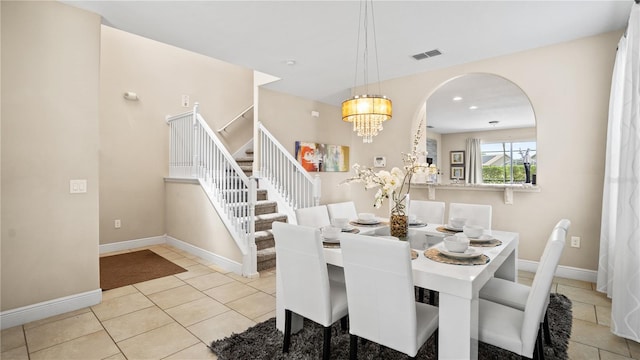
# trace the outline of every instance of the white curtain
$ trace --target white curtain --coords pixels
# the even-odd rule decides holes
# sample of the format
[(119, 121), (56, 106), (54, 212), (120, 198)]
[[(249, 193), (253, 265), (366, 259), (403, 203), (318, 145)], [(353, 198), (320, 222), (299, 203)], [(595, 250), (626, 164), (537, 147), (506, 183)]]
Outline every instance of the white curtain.
[(482, 166), (481, 143), (481, 139), (472, 138), (468, 138), (466, 141), (466, 149), (468, 156), (468, 164), (466, 182), (470, 184), (478, 184), (482, 183)]
[(598, 270), (597, 287), (598, 291), (605, 292), (612, 299), (611, 330), (616, 335), (640, 342), (640, 4), (633, 4), (626, 34), (620, 40), (615, 62), (610, 100), (602, 215), (599, 264)]

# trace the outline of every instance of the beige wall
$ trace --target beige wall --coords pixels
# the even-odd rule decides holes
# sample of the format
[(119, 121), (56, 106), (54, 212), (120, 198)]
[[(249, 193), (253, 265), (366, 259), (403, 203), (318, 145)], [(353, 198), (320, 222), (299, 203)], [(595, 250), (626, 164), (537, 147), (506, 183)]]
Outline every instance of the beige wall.
[[(423, 103), (441, 84), (454, 77), (473, 72), (491, 73), (505, 77), (521, 87), (530, 98), (536, 117), (539, 166), (536, 170), (541, 193), (515, 193), (513, 206), (504, 204), (504, 193), (492, 191), (437, 190), (436, 200), (450, 202), (484, 203), (493, 205), (493, 228), (520, 232), (521, 238), (519, 257), (537, 262), (552, 227), (560, 218), (568, 218), (573, 222), (569, 236), (581, 236), (583, 245), (578, 249), (567, 246), (560, 265), (593, 270), (597, 270), (606, 131), (609, 91), (616, 46), (621, 35), (618, 31), (556, 45), (383, 82), (382, 91), (394, 101), (394, 118), (384, 124), (384, 129), (371, 144), (365, 144), (341, 121), (339, 108), (265, 90), (260, 92), (260, 118), (284, 145), (293, 152), (293, 141), (298, 140), (350, 144), (350, 162), (371, 166), (373, 157), (379, 155), (387, 157), (387, 169), (401, 165), (401, 151), (409, 152), (413, 135), (411, 130), (424, 112)], [(322, 203), (355, 199), (359, 211), (373, 211), (382, 216), (388, 215), (388, 204), (377, 210), (372, 207), (374, 191), (366, 191), (358, 184), (337, 186), (349, 173), (321, 173), (323, 184)], [(448, 147), (443, 147), (444, 139), (439, 140), (439, 158), (443, 167), (443, 179), (448, 182)], [(427, 199), (426, 189), (413, 189), (412, 199)], [(309, 111), (324, 107), (319, 119), (312, 119)]]
[[(260, 89), (259, 96), (259, 119), (286, 149), (290, 151), (291, 155), (295, 155), (295, 141), (315, 142), (329, 144), (350, 146), (351, 140), (351, 124), (341, 122), (341, 111), (338, 107), (265, 89)], [(343, 201), (349, 199), (348, 186), (344, 185), (340, 186), (339, 182), (349, 176), (351, 172), (319, 172), (322, 183), (321, 204)], [(319, 118), (311, 117), (311, 111), (319, 111)], [(354, 149), (350, 147), (350, 153)], [(351, 166), (355, 162), (351, 161)]]
[[(569, 235), (582, 236), (582, 247), (578, 249), (566, 246), (560, 265), (596, 270), (598, 258), (606, 131), (609, 92), (615, 51), (621, 32), (613, 32), (561, 44), (458, 66), (382, 83), (382, 90), (394, 101), (394, 119), (385, 124), (385, 130), (368, 146), (352, 140), (352, 160), (370, 165), (373, 154), (386, 155), (389, 166), (400, 164), (399, 151), (410, 149), (411, 127), (425, 100), (442, 83), (453, 77), (472, 72), (483, 72), (497, 74), (514, 82), (529, 96), (536, 116), (539, 166), (537, 170), (540, 193), (516, 193), (514, 197), (515, 205), (504, 205), (502, 192), (485, 192), (450, 190), (437, 190), (436, 200), (451, 202), (486, 203), (493, 205), (493, 228), (516, 231), (521, 235), (519, 253), (520, 258), (537, 261), (552, 227), (559, 219), (566, 217), (573, 222)], [(371, 209), (372, 193), (363, 191), (360, 186), (350, 185), (360, 211)], [(426, 190), (412, 191), (412, 199), (426, 198)], [(378, 213), (384, 215), (388, 207), (384, 206)], [(331, 121), (340, 122), (338, 116)]]
[(202, 187), (198, 184), (167, 182), (165, 186), (166, 190), (166, 223), (167, 235), (186, 242), (201, 249), (211, 252), (242, 264), (242, 254), (214, 209)]
[[(56, 2), (2, 2), (2, 96), (1, 105), (2, 127), (2, 198), (1, 259), (2, 311), (58, 298), (99, 289), (98, 250), (98, 169), (100, 18), (93, 14)], [(87, 179), (88, 191), (84, 194), (69, 194), (69, 179)]]
[[(161, 235), (165, 234), (165, 188), (163, 178), (168, 175), (168, 127), (165, 120), (166, 116), (182, 113), (191, 109), (180, 106), (182, 95), (189, 95), (192, 107), (195, 102), (200, 102), (200, 113), (215, 131), (235, 117), (253, 103), (253, 71), (102, 25), (100, 105), (100, 243), (104, 244)], [(251, 120), (241, 120), (228, 129), (226, 144), (232, 153), (252, 137)], [(127, 101), (122, 97), (125, 91), (137, 92), (140, 101)], [(121, 229), (114, 229), (114, 219), (121, 219)]]

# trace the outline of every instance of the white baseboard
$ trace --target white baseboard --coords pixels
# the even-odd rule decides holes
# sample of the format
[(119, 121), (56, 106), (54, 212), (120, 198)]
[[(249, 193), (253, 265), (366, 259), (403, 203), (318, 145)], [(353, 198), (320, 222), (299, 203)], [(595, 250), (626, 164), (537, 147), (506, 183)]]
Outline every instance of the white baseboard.
[[(597, 280), (597, 271), (591, 270), (582, 269), (573, 267), (559, 265), (556, 270), (556, 276), (571, 279), (578, 280), (595, 283)], [(518, 269), (521, 270), (535, 273), (537, 269), (538, 262), (520, 259), (518, 261)]]
[(242, 264), (190, 244), (167, 235), (159, 236), (132, 240), (100, 245), (100, 254), (118, 251), (127, 250), (148, 246), (164, 244), (168, 244), (185, 251), (192, 255), (197, 256), (203, 259), (211, 262), (219, 266), (224, 269), (238, 274), (242, 274)]
[(126, 250), (148, 246), (157, 245), (166, 243), (166, 235), (161, 235), (163, 236), (158, 236), (125, 241), (117, 242), (115, 243), (103, 244), (99, 246), (99, 253), (101, 254), (118, 251)]
[[(102, 300), (102, 289), (98, 289), (87, 292), (68, 296), (1, 312), (0, 313), (0, 329), (5, 329), (80, 309), (99, 304)], [(213, 263), (225, 269), (238, 274), (242, 274), (242, 264), (202, 249), (185, 242), (166, 235), (99, 245), (99, 251), (100, 254), (162, 244), (168, 244)]]
[(222, 268), (228, 270), (237, 274), (242, 274), (242, 264), (208, 251), (195, 246), (167, 235), (166, 240), (167, 244), (171, 245), (177, 248), (185, 251), (192, 255), (198, 256), (202, 259), (209, 261)]
[(92, 306), (100, 303), (102, 299), (102, 289), (98, 289), (90, 291), (55, 299), (15, 309), (8, 310), (0, 313), (0, 327), (2, 330), (34, 321)]

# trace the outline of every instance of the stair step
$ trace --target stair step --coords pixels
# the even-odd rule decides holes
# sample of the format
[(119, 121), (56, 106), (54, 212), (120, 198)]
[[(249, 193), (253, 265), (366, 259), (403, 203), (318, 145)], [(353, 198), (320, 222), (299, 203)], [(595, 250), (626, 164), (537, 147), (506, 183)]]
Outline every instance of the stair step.
[(253, 157), (240, 157), (235, 159), (238, 164), (244, 163), (248, 163), (252, 164), (254, 160)]
[(259, 231), (270, 230), (273, 222), (278, 221), (283, 222), (287, 222), (287, 215), (283, 214), (275, 213), (256, 215), (255, 226), (255, 231)]
[(255, 215), (259, 215), (271, 213), (276, 213), (277, 211), (277, 203), (276, 201), (264, 200), (260, 200), (256, 202), (255, 209)]
[[(224, 193), (223, 197), (228, 201), (247, 201), (246, 196), (243, 194), (237, 194), (238, 190), (225, 190)], [(269, 199), (268, 198), (268, 193), (266, 189), (257, 189), (257, 198), (256, 200), (260, 201)], [(238, 198), (235, 198), (231, 195), (234, 195)]]
[(261, 250), (275, 246), (275, 241), (271, 230), (266, 230), (262, 231), (256, 231), (255, 234), (255, 241), (257, 249), (257, 250)]
[(252, 149), (247, 149), (246, 151), (245, 149), (245, 153), (248, 155), (249, 155), (253, 156), (254, 152), (254, 150)]
[[(254, 212), (255, 215), (260, 215), (276, 213), (277, 211), (277, 202), (268, 200), (260, 200), (256, 202)], [(244, 210), (247, 210), (247, 202), (237, 203), (229, 204), (229, 206), (234, 212), (236, 216), (241, 216), (246, 215)]]
[(274, 247), (263, 249), (257, 251), (257, 270), (260, 271), (273, 268), (276, 266), (276, 255)]

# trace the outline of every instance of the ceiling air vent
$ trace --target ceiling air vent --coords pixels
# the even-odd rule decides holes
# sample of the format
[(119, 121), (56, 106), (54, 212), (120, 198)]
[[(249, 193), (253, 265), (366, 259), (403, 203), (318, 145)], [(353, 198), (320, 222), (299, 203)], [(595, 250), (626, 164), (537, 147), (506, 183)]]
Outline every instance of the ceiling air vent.
[(442, 52), (441, 51), (437, 49), (435, 49), (421, 53), (416, 54), (412, 56), (415, 60), (421, 60), (432, 57), (437, 56), (442, 54)]

